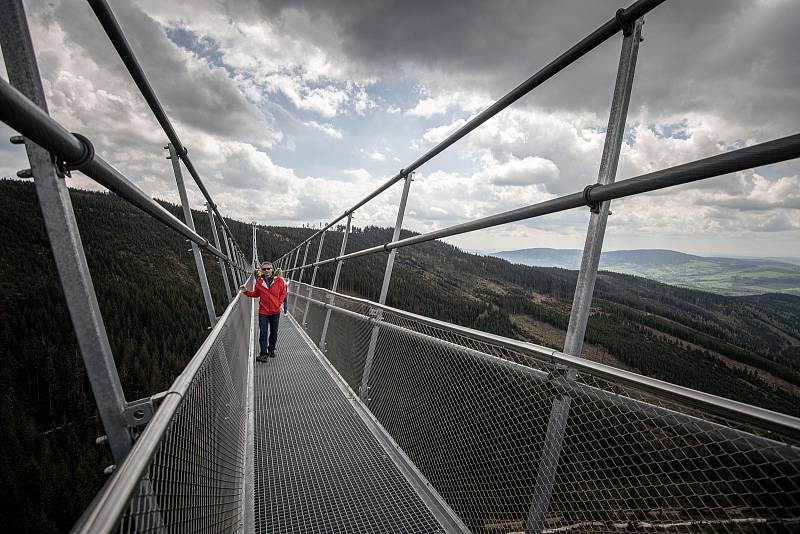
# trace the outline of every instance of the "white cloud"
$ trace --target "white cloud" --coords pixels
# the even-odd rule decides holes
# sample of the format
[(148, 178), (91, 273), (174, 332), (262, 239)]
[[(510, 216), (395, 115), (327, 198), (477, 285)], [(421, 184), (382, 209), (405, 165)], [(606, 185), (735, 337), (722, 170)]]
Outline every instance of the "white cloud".
[(475, 179), (484, 179), (496, 185), (504, 186), (526, 186), (534, 184), (550, 182), (559, 178), (559, 168), (550, 160), (534, 156), (528, 156), (522, 159), (511, 159), (506, 162), (493, 165), (486, 169), (475, 174)]
[(319, 131), (332, 138), (337, 139), (343, 139), (343, 132), (339, 129), (328, 123), (319, 123), (315, 121), (307, 121), (303, 124), (308, 127)]
[(445, 139), (449, 135), (468, 122), (464, 119), (459, 119), (451, 123), (427, 129), (423, 135), (423, 139), (428, 142), (434, 144), (438, 143)]
[(341, 171), (344, 174), (352, 177), (360, 181), (364, 181), (365, 182), (370, 180), (372, 176), (366, 169), (362, 168), (356, 169), (348, 169)]
[(424, 98), (417, 102), (417, 104), (406, 112), (408, 115), (429, 118), (437, 115), (446, 113), (450, 108), (457, 108), (469, 112), (473, 112), (484, 109), (492, 103), (491, 99), (485, 96), (470, 92), (465, 92), (457, 91), (455, 92), (443, 92), (437, 96)]
[(332, 85), (321, 87), (311, 87), (299, 76), (280, 74), (272, 74), (265, 79), (265, 86), (272, 91), (279, 91), (285, 95), (297, 109), (315, 112), (326, 118), (334, 118), (348, 99), (347, 92)]

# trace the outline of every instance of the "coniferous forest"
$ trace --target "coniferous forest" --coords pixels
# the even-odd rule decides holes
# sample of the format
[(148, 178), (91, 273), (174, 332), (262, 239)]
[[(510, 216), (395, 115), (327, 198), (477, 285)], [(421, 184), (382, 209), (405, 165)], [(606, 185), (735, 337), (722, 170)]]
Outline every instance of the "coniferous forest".
[[(0, 482), (1, 522), (10, 532), (67, 533), (104, 482), (103, 468), (112, 463), (110, 452), (94, 440), (103, 433), (86, 377), (32, 183), (2, 179), (0, 183), (0, 288), (0, 324), (2, 329), (0, 389)], [(603, 272), (598, 276), (583, 356), (650, 376), (796, 416), (800, 415), (800, 297), (778, 293), (735, 298), (675, 287), (632, 276)], [(112, 194), (72, 190), (72, 200), (102, 314), (128, 401), (167, 389), (208, 333), (207, 319), (188, 242)], [(520, 266), (497, 258), (467, 254), (450, 245), (434, 242), (399, 250), (387, 303), (392, 306), (488, 332), (562, 348), (577, 274), (569, 270)], [(387, 256), (378, 254), (347, 262), (338, 288), (341, 292), (377, 300)], [(259, 227), (258, 249), (262, 259), (275, 259), (313, 232), (312, 228)], [(348, 252), (390, 241), (391, 228), (355, 227), (348, 239)], [(203, 255), (218, 315), (227, 304), (218, 263), (211, 255)], [(251, 225), (227, 220), (245, 253), (251, 250)], [(325, 236), (323, 258), (339, 254), (342, 227)], [(211, 238), (206, 212), (194, 211), (197, 232)], [(328, 265), (318, 271), (317, 286), (330, 287), (335, 265)], [(178, 206), (163, 205), (182, 220)]]

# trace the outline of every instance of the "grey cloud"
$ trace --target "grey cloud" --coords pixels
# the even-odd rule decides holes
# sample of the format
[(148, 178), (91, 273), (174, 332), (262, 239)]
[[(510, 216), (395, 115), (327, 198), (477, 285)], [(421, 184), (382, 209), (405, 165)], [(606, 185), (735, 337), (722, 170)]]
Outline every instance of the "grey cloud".
[[(133, 3), (120, 2), (114, 4), (113, 9), (152, 86), (173, 121), (192, 126), (209, 133), (260, 143), (265, 132), (270, 130), (271, 120), (246, 100), (224, 70), (217, 68), (208, 68), (204, 65), (192, 66), (183, 54), (167, 37), (162, 27)], [(143, 101), (118, 56), (93, 15), (85, 4), (74, 5), (74, 1), (57, 4), (51, 14), (43, 14), (44, 24), (58, 24), (66, 34), (69, 45), (78, 47), (97, 64), (106, 79), (95, 81), (100, 85), (116, 82), (120, 87), (127, 87), (127, 98)]]
[(719, 198), (696, 200), (696, 204), (722, 207), (740, 211), (769, 211), (781, 208), (788, 209), (800, 209), (800, 196), (789, 196), (773, 202), (761, 199), (744, 198), (736, 197), (717, 199)]
[[(381, 76), (401, 76), (410, 72), (431, 84), (460, 89), (487, 89), (496, 97), (505, 93), (612, 16), (621, 3), (609, 0), (596, 1), (568, 0), (553, 2), (450, 0), (436, 2), (379, 0), (370, 2), (313, 0), (301, 3), (285, 0), (261, 2), (262, 15), (272, 20), (300, 8), (315, 17), (323, 17), (341, 30), (330, 36), (316, 32), (308, 37), (323, 46), (338, 42), (350, 61), (362, 63)], [(644, 105), (652, 112), (714, 111), (750, 125), (758, 138), (793, 132), (800, 117), (800, 66), (795, 59), (796, 39), (800, 18), (796, 2), (755, 3), (744, 0), (705, 0), (701, 2), (666, 2), (647, 15), (631, 110)], [(607, 114), (620, 46), (620, 38), (613, 38), (536, 90), (524, 101), (548, 107), (591, 110)]]
[(780, 213), (773, 214), (758, 222), (753, 229), (754, 231), (761, 232), (776, 232), (794, 230), (798, 230), (798, 225), (791, 220), (786, 214)]
[(286, 210), (282, 215), (297, 221), (320, 221), (327, 220), (334, 211), (334, 204), (317, 195), (312, 193), (299, 195), (297, 207), (293, 210)]

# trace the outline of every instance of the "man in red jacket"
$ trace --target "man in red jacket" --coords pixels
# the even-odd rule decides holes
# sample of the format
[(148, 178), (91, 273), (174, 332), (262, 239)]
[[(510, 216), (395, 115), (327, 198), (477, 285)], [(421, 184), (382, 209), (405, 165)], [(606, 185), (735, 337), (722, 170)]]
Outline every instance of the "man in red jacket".
[(243, 284), (240, 288), (246, 296), (253, 298), (259, 297), (259, 333), (260, 353), (256, 360), (263, 363), (269, 357), (275, 357), (275, 349), (278, 333), (281, 305), (286, 296), (286, 287), (282, 278), (274, 276), (273, 265), (265, 261), (261, 265), (261, 277), (257, 278), (254, 289), (250, 292)]

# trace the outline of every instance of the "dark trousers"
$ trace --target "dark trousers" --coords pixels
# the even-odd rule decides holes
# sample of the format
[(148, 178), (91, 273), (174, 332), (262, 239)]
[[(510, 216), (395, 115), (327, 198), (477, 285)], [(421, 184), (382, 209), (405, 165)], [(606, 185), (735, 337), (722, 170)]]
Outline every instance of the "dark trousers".
[(279, 323), (280, 317), (280, 313), (272, 315), (263, 315), (259, 314), (259, 334), (260, 354), (264, 355), (275, 350), (277, 340)]

